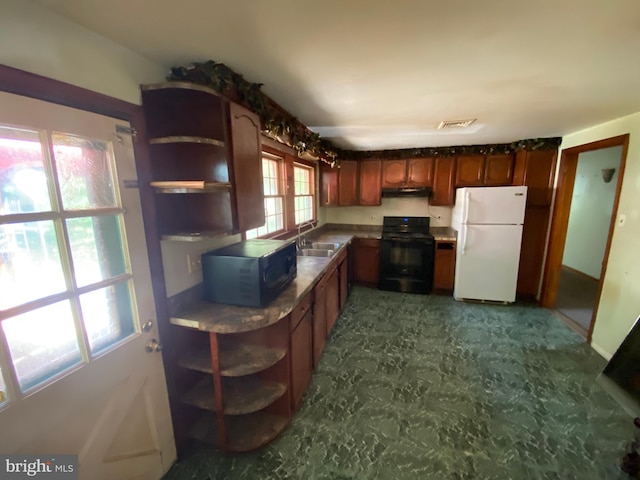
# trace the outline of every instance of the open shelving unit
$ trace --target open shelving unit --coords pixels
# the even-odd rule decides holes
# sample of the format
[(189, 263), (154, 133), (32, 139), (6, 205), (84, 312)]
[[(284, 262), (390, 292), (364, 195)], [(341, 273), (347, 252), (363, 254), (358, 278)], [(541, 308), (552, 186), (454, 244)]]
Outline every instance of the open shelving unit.
[(242, 452), (256, 449), (272, 440), (285, 429), (291, 418), (291, 404), (289, 386), (290, 368), (288, 354), (288, 317), (275, 324), (250, 332), (221, 334), (200, 332), (201, 340), (208, 335), (209, 343), (202, 341), (192, 346), (179, 357), (178, 366), (197, 373), (181, 398), (182, 403), (200, 411), (188, 434), (193, 439), (214, 444), (223, 451)]

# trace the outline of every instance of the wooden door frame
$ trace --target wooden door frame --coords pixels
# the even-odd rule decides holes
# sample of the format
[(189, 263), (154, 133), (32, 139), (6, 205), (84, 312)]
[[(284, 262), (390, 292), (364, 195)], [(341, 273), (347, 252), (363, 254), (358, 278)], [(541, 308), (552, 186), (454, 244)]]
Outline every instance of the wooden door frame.
[(591, 339), (598, 308), (607, 266), (613, 233), (616, 222), (619, 200), (625, 169), (629, 138), (629, 134), (609, 138), (569, 148), (562, 150), (555, 201), (553, 208), (549, 238), (547, 245), (547, 254), (544, 267), (543, 278), (540, 299), (540, 305), (546, 308), (554, 308), (556, 303), (560, 272), (568, 227), (572, 197), (578, 162), (578, 157), (582, 153), (618, 146), (622, 146), (621, 160), (618, 170), (618, 178), (601, 273), (597, 290), (596, 299), (587, 336), (587, 343), (591, 343)]

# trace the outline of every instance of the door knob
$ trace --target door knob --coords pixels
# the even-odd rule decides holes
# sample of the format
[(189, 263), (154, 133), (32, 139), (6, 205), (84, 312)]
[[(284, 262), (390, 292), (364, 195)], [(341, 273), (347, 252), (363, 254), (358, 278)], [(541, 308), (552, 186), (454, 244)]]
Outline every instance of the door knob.
[(161, 352), (163, 348), (162, 344), (158, 342), (155, 338), (153, 338), (146, 344), (145, 348), (146, 352), (150, 353), (155, 351), (156, 352)]
[(143, 324), (142, 329), (143, 331), (148, 332), (153, 328), (153, 322), (150, 320), (149, 320)]

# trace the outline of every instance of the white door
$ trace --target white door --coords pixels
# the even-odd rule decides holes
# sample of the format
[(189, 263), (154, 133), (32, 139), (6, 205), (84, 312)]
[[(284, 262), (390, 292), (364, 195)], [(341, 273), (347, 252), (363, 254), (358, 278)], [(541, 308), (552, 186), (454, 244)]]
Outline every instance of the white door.
[(515, 302), (515, 296), (521, 244), (522, 230), (522, 225), (462, 225), (458, 235), (454, 290), (454, 298), (459, 300), (468, 299), (508, 302)]
[(126, 122), (7, 93), (0, 93), (0, 433), (0, 452), (43, 455), (78, 454), (80, 479), (159, 479), (174, 462), (176, 455), (161, 354), (144, 348), (159, 340), (138, 189), (130, 188), (137, 177), (130, 135), (116, 133), (116, 125), (126, 126)]
[(467, 206), (462, 208), (462, 223), (473, 224), (522, 224), (524, 220), (527, 186), (515, 186), (513, 187), (491, 187), (469, 188), (460, 189), (458, 195), (462, 195)]

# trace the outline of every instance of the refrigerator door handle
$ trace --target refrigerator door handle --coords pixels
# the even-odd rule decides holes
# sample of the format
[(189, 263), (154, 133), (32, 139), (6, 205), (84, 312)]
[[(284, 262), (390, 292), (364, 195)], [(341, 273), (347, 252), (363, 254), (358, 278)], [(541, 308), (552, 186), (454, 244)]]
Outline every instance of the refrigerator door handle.
[(469, 213), (470, 193), (468, 189), (465, 193), (465, 200), (463, 206), (464, 206), (463, 213), (463, 218), (462, 222), (467, 225)]
[(461, 233), (463, 234), (462, 245), (461, 254), (464, 255), (466, 254), (467, 234), (467, 225), (464, 225)]

